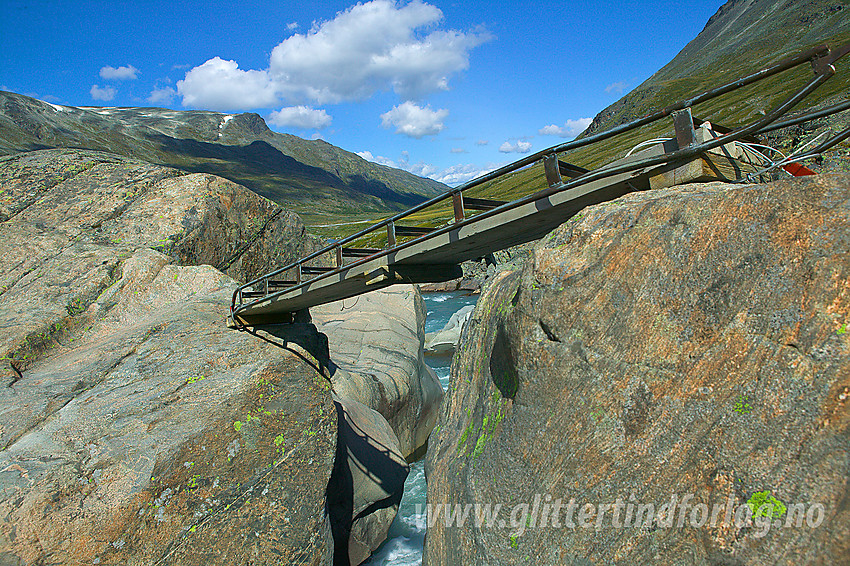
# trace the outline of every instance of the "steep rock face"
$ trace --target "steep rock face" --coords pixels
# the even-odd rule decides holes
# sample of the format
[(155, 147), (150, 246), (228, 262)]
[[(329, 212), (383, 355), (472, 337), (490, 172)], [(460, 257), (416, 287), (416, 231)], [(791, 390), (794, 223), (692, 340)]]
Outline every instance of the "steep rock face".
[(338, 395), (355, 400), (377, 411), (386, 418), (396, 435), (403, 455), (408, 458), (424, 446), (435, 424), (443, 393), (439, 380), (424, 360), (423, 351), (426, 310), (422, 298), (414, 285), (396, 285), (379, 293), (371, 293), (310, 309), (313, 320), (322, 333), (326, 334), (334, 355), (333, 386)]
[(176, 267), (162, 253), (142, 249), (123, 261), (120, 277), (88, 310), (92, 323), (83, 333), (54, 346), (49, 355), (32, 363), (12, 385), (3, 388), (0, 416), (4, 451), (0, 452), (0, 556), (4, 564), (62, 563), (67, 564), (153, 564), (160, 560), (182, 564), (281, 563), (329, 564), (333, 546), (324, 510), (324, 492), (333, 467), (337, 432), (336, 415), (328, 381), (309, 352), (286, 342), (286, 334), (265, 334), (265, 340), (226, 329), (222, 322), (235, 281), (210, 267)]
[[(850, 385), (850, 176), (813, 177), (758, 186), (694, 185), (631, 195), (589, 209), (542, 240), (521, 272), (499, 274), (479, 301), (453, 363), (450, 388), (426, 460), (429, 503), (500, 503), (505, 506), (495, 522), (446, 527), (441, 517), (427, 533), (426, 564), (708, 563), (713, 564), (836, 564), (850, 561), (847, 479), (850, 469), (847, 399)], [(749, 516), (760, 499), (773, 500), (776, 525)], [(673, 495), (689, 504), (670, 512)], [(638, 521), (631, 503), (647, 505)], [(551, 504), (563, 502), (555, 526)], [(580, 514), (584, 504), (616, 506), (594, 508)], [(578, 509), (567, 515), (571, 498)]]
[(351, 565), (361, 564), (386, 538), (388, 530), (398, 510), (409, 468), (400, 452), (396, 436), (381, 414), (352, 399), (337, 398), (336, 402), (340, 428), (335, 469), (328, 487), (328, 512), (336, 544), (335, 557), (338, 563), (343, 563), (342, 557), (347, 557)]
[(306, 236), (298, 216), (224, 179), (202, 174), (183, 175), (178, 171), (98, 152), (50, 150), (0, 158), (0, 255), (5, 261), (0, 276), (0, 355), (11, 357), (22, 368), (34, 354), (54, 343), (53, 337), (82, 322), (85, 310), (106, 289), (113, 284), (123, 260), (139, 249), (156, 249), (184, 264), (209, 264), (242, 281), (288, 261), (318, 245), (317, 240)]
[[(422, 314), (415, 288), (407, 287), (385, 301), (373, 296), (333, 320), (349, 333), (331, 341), (313, 325), (266, 326), (249, 333), (227, 330), (224, 321), (236, 281), (211, 266), (180, 267), (174, 262), (209, 263), (244, 278), (312, 249), (299, 220), (242, 187), (208, 175), (191, 175), (106, 154), (75, 151), (46, 151), (0, 159), (0, 248), (5, 262), (0, 270), (0, 356), (0, 563), (202, 564), (271, 563), (330, 564), (336, 545), (325, 505), (339, 493), (326, 492), (342, 453), (359, 454), (342, 433), (348, 428), (369, 432), (384, 450), (372, 455), (351, 491), (350, 541), (344, 541), (354, 564), (381, 543), (395, 514), (406, 468), (394, 431), (379, 413), (363, 406), (338, 421), (330, 376), (392, 375), (397, 390), (383, 398), (400, 434), (412, 445), (424, 420), (433, 424), (436, 409), (421, 392), (420, 375), (430, 376), (421, 361)], [(363, 335), (346, 318), (371, 321), (385, 331)], [(369, 474), (391, 469), (395, 482), (374, 483)], [(390, 355), (360, 355), (381, 347), (399, 348)], [(340, 342), (357, 338), (356, 349)]]

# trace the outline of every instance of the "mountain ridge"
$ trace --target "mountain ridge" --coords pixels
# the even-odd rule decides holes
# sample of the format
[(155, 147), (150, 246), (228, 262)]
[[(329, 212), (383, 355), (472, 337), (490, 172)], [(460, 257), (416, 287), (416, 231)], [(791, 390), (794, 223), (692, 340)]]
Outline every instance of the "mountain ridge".
[(197, 173), (215, 174), (241, 184), (279, 204), (287, 206), (302, 214), (320, 211), (336, 214), (384, 213), (406, 208), (449, 189), (444, 184), (406, 172), (367, 161), (357, 155), (320, 140), (305, 140), (294, 135), (272, 132), (260, 115), (253, 113), (230, 114), (201, 110), (175, 110), (151, 107), (81, 107), (57, 105), (14, 93), (0, 91), (0, 155), (48, 148), (68, 148), (104, 151)]

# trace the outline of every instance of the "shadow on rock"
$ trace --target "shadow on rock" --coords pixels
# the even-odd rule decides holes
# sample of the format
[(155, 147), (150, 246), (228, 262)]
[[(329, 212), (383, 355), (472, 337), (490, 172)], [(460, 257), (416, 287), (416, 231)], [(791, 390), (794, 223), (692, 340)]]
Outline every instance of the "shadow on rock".
[(380, 414), (360, 403), (349, 399), (335, 398), (339, 430), (335, 467), (327, 488), (327, 508), (334, 540), (334, 564), (347, 566), (362, 563), (384, 539), (400, 503), (409, 469), (400, 451), (396, 437), (387, 423)]

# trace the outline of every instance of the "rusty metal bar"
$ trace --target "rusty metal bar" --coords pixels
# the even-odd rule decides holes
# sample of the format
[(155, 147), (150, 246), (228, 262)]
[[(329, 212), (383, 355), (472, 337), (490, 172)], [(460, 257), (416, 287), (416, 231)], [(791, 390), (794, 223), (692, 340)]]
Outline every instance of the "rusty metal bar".
[(578, 166), (559, 160), (558, 163), (558, 168), (561, 175), (573, 178), (577, 177), (585, 173), (589, 172), (589, 170), (585, 168)]
[(462, 192), (458, 191), (458, 192), (453, 193), (452, 197), (454, 213), (454, 219), (456, 223), (464, 221), (464, 204)]
[(693, 121), (692, 113), (690, 107), (685, 109), (676, 111), (672, 114), (674, 129), (677, 142), (680, 149), (693, 146), (696, 142), (696, 134)]
[(344, 262), (343, 261), (343, 250), (341, 245), (337, 245), (336, 248), (336, 265), (338, 268), (343, 266)]
[(775, 123), (756, 132), (756, 134), (763, 134), (820, 118), (841, 112), (850, 108), (850, 100), (816, 111), (810, 112), (782, 122)]
[(467, 197), (463, 197), (464, 208), (472, 210), (489, 210), (506, 204), (508, 201), (495, 200), (489, 199), (482, 199)]

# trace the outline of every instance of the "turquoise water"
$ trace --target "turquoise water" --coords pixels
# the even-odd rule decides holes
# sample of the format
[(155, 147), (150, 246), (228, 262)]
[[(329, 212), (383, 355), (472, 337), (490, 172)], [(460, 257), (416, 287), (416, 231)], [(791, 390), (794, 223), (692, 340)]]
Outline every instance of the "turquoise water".
[[(372, 566), (408, 566), (421, 565), (426, 526), (424, 514), (416, 514), (417, 503), (423, 510), (426, 499), (426, 486), (423, 459), (411, 464), (409, 475), (405, 483), (405, 492), (396, 517), (389, 530), (387, 540), (365, 564)], [(463, 292), (450, 293), (422, 293), (428, 312), (425, 328), (426, 333), (442, 329), (452, 315), (466, 305), (476, 304), (477, 295), (470, 296)], [(447, 388), (451, 361), (451, 357), (438, 357), (426, 356), (427, 363), (435, 372), (439, 378), (444, 390)]]

